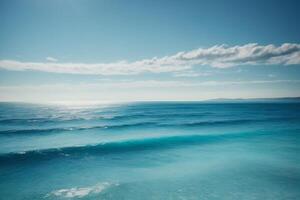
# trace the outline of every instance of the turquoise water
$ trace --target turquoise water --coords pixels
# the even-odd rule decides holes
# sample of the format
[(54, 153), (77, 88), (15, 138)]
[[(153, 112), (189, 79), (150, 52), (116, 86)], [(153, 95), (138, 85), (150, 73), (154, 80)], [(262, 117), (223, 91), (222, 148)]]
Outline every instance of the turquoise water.
[(172, 199), (238, 199), (300, 199), (300, 104), (295, 103), (163, 103), (136, 103), (84, 106), (65, 106), (1, 103), (0, 108), (0, 199), (6, 200), (33, 199), (125, 199), (136, 200), (161, 199), (165, 200)]

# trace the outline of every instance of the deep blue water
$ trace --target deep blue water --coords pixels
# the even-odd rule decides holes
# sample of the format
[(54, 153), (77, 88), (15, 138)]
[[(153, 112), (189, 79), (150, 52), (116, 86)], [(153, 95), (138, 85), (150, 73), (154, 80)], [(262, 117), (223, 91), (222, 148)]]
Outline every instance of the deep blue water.
[(166, 200), (222, 199), (239, 200), (268, 199), (272, 200), (283, 199), (300, 199), (300, 103), (160, 103), (136, 103), (84, 106), (65, 106), (1, 103), (0, 108), (0, 200), (67, 199), (111, 199), (120, 200), (124, 199), (137, 200), (159, 199)]

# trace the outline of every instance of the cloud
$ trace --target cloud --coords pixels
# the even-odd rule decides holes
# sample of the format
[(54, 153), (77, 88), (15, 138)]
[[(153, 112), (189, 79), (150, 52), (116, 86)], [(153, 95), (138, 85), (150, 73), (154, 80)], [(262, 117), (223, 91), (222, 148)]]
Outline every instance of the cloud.
[(82, 63), (42, 63), (26, 62), (22, 62), (11, 60), (0, 60), (0, 68), (8, 70), (22, 71), (26, 70), (30, 70), (47, 72), (60, 73), (79, 74), (83, 74), (116, 75), (125, 75), (138, 74), (144, 72), (148, 72), (157, 73), (179, 71), (184, 70), (191, 67), (178, 66), (174, 65), (174, 66), (168, 65), (170, 66), (163, 66), (151, 64), (147, 61), (138, 61), (133, 63), (123, 62), (125, 61), (120, 62), (103, 64), (103, 63), (90, 64)]
[(172, 75), (175, 77), (195, 77), (206, 76), (210, 76), (211, 74), (212, 73), (204, 72), (200, 72), (202, 73), (191, 71), (187, 71), (185, 72), (176, 72)]
[(284, 80), (259, 80), (241, 81), (209, 81), (201, 82), (197, 85), (206, 86), (216, 86), (233, 85), (238, 85), (255, 84), (266, 84), (283, 83), (300, 83), (300, 80), (288, 80), (282, 79)]
[(51, 57), (46, 57), (46, 60), (52, 62), (57, 62), (58, 60), (58, 59)]
[[(216, 68), (226, 68), (245, 65), (293, 65), (300, 64), (300, 44), (296, 44), (286, 43), (279, 46), (272, 45), (259, 45), (254, 43), (238, 46), (217, 45), (209, 48), (201, 48), (185, 52), (180, 52), (176, 54), (159, 58), (155, 57), (150, 59), (146, 59), (132, 62), (124, 61), (105, 63), (95, 63), (91, 64), (87, 63), (68, 63), (48, 62), (44, 63), (40, 62), (22, 62), (14, 60), (0, 60), (0, 68), (8, 70), (14, 70), (18, 71), (31, 70), (58, 73), (108, 75), (128, 75), (144, 73), (154, 73), (175, 72), (179, 73), (182, 72), (190, 71), (194, 68), (204, 66), (210, 66)], [(46, 59), (50, 61), (52, 59)]]

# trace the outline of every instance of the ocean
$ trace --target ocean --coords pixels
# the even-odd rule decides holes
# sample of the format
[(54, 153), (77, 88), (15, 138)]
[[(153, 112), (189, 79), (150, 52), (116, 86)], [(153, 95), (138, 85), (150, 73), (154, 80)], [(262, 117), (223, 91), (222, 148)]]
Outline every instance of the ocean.
[(95, 105), (51, 105), (16, 103), (0, 103), (0, 200), (68, 199), (131, 200), (215, 200), (219, 199), (242, 200), (285, 200), (300, 199), (300, 103), (244, 102), (240, 103), (204, 102), (142, 102), (136, 103), (103, 104)]

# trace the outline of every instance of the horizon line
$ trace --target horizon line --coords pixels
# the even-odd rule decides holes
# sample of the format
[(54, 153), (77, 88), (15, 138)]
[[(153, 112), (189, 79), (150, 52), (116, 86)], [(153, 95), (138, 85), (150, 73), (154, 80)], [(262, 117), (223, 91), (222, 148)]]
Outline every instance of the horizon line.
[(300, 96), (283, 96), (279, 97), (260, 97), (240, 98), (212, 98), (208, 99), (190, 100), (141, 100), (121, 101), (97, 101), (93, 100), (75, 101), (71, 100), (61, 101), (44, 101), (40, 102), (32, 101), (16, 101), (18, 100), (4, 101), (0, 100), (0, 103), (16, 103), (33, 104), (48, 105), (46, 104), (55, 105), (99, 105), (116, 104), (137, 103), (152, 103), (175, 102), (173, 103), (180, 102), (207, 102), (211, 101), (220, 102), (241, 101), (246, 101), (259, 100), (267, 102), (269, 100), (299, 100), (300, 102)]

